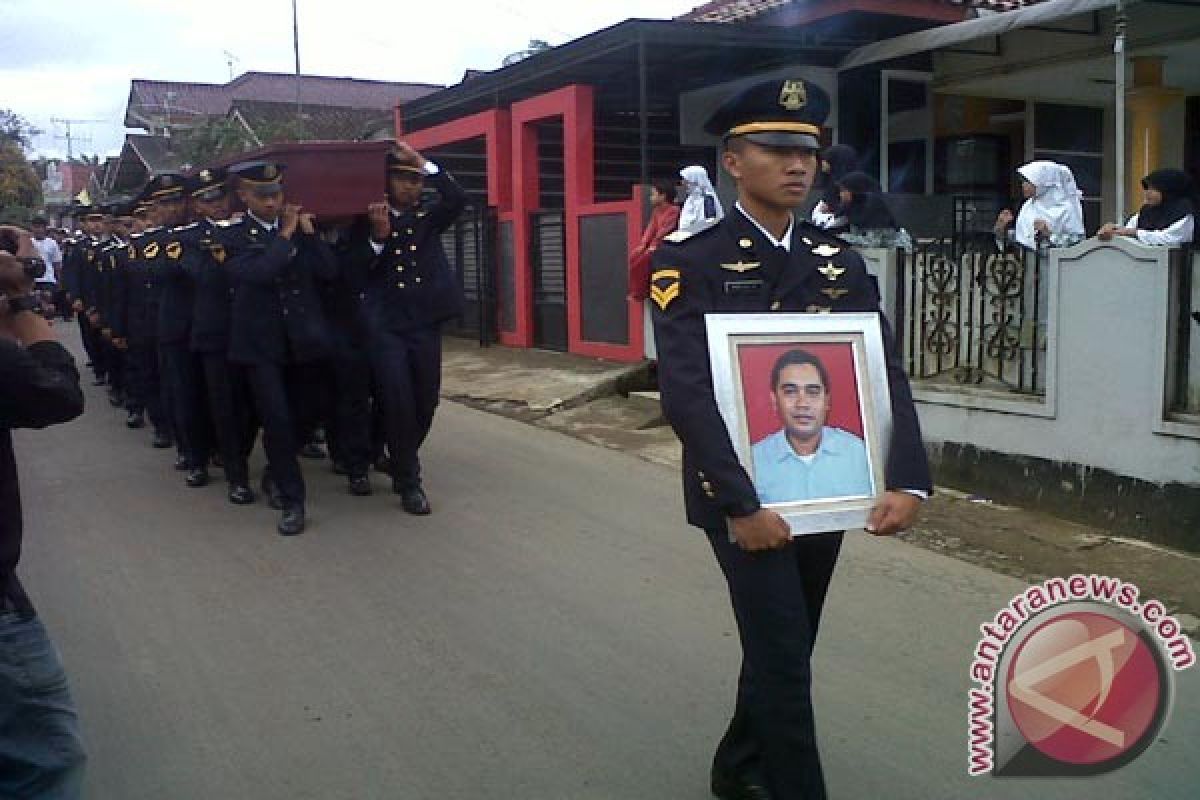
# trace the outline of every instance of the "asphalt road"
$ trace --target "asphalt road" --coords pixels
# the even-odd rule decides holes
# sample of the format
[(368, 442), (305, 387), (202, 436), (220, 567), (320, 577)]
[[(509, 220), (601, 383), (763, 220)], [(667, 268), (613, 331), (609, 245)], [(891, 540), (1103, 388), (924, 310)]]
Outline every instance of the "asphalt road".
[[(220, 485), (191, 491), (143, 432), (133, 434), (90, 386), (88, 413), (70, 425), (17, 436), (28, 522), (22, 573), (67, 662), (90, 750), (89, 797), (116, 800), (482, 799), (631, 800), (707, 798), (707, 764), (731, 706), (739, 650), (722, 580), (703, 537), (683, 523), (678, 476), (665, 468), (554, 433), (451, 404), (443, 406), (424, 459), (434, 516), (405, 516), (379, 476), (373, 498), (351, 498), (324, 462), (308, 462), (311, 527), (301, 538), (285, 539), (274, 534), (275, 511), (229, 506)], [(1084, 781), (1006, 781), (966, 776), (966, 689), (978, 627), (1024, 586), (1020, 582), (904, 543), (849, 534), (825, 617), (815, 668), (819, 731), (831, 794), (835, 798), (1195, 798), (1200, 778), (1200, 667), (1178, 675), (1176, 708), (1161, 740), (1131, 766), (1103, 778)]]

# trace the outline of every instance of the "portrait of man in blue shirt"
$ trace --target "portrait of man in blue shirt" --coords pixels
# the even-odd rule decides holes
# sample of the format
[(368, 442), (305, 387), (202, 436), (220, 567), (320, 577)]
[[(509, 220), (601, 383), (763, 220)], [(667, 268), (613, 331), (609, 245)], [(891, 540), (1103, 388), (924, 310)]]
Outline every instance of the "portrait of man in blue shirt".
[(762, 503), (788, 503), (811, 500), (872, 495), (872, 483), (868, 456), (864, 441), (853, 433), (826, 424), (831, 407), (829, 372), (816, 356), (802, 349), (792, 349), (782, 354), (776, 361), (771, 373), (771, 405), (783, 427), (752, 446), (754, 484)]

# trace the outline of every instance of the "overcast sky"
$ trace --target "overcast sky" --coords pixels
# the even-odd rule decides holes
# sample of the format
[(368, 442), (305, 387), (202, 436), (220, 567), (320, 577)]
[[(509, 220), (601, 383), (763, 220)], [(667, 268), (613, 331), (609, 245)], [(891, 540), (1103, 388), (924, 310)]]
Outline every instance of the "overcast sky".
[[(234, 56), (233, 75), (248, 71), (294, 72), (290, 0), (0, 0), (0, 108), (10, 108), (46, 132), (34, 141), (39, 155), (64, 155), (63, 127), (51, 118), (100, 120), (73, 126), (75, 153), (117, 154), (123, 139), (124, 109), (132, 78), (225, 83), (230, 73), (226, 52)], [(458, 82), (466, 68), (496, 69), (505, 55), (524, 48), (530, 39), (542, 39), (556, 45), (632, 17), (668, 19), (701, 4), (701, 0), (313, 0), (298, 0), (301, 68), (305, 74), (448, 84)]]

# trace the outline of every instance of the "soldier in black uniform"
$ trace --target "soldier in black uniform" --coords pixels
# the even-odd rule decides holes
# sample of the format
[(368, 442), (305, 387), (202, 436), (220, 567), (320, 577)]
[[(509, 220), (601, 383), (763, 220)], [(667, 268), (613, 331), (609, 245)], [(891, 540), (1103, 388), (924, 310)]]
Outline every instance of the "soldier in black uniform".
[(303, 382), (310, 372), (306, 367), (329, 356), (331, 347), (315, 281), (335, 279), (338, 267), (330, 248), (316, 235), (313, 217), (296, 205), (284, 204), (281, 166), (257, 160), (230, 169), (238, 178), (238, 196), (247, 206), (247, 214), (236, 222), (220, 227), (220, 243), (226, 253), (225, 267), (234, 288), (229, 347), (229, 361), (245, 366), (254, 402), (261, 421), (268, 466), (262, 486), (270, 504), (283, 510), (278, 529), (282, 535), (300, 534), (305, 526), (305, 485), (297, 455), (306, 421), (298, 418), (297, 407), (305, 405), (301, 394), (313, 390)]
[(119, 285), (121, 281), (119, 273), (123, 268), (132, 222), (129, 205), (125, 203), (114, 203), (110, 208), (112, 216), (109, 242), (99, 253), (99, 284), (97, 294), (98, 327), (109, 380), (109, 397), (111, 405), (120, 408), (126, 405), (127, 375), (125, 353), (114, 342), (113, 327), (117, 306)]
[(121, 335), (127, 327), (130, 264), (137, 254), (136, 244), (150, 225), (149, 216), (150, 208), (140, 195), (130, 201), (130, 227), (128, 241), (125, 246), (114, 253), (110, 289), (110, 301), (107, 321), (113, 344), (123, 364), (125, 408), (128, 413), (126, 424), (130, 429), (138, 429), (144, 426), (145, 403), (135, 389), (138, 378), (135, 362), (129, 349), (129, 341)]
[(249, 486), (248, 457), (254, 441), (253, 411), (243, 366), (231, 364), (228, 359), (230, 320), (233, 290), (224, 266), (227, 253), (218, 239), (218, 225), (229, 218), (229, 199), (226, 184), (227, 172), (220, 168), (206, 168), (189, 177), (185, 186), (196, 222), (181, 239), (183, 245), (182, 266), (194, 284), (194, 300), (189, 347), (201, 363), (208, 409), (227, 482), (229, 501), (241, 505), (253, 503), (256, 496)]
[[(466, 195), (450, 175), (402, 142), (386, 158), (388, 202), (375, 204), (368, 209), (369, 231), (349, 244), (344, 262), (365, 288), (363, 301), (369, 339), (369, 350), (378, 393), (375, 399), (382, 404), (393, 486), (407, 512), (421, 515), (430, 513), (430, 506), (422, 486), (418, 451), (430, 429), (439, 397), (441, 374), (441, 323), (462, 313), (461, 288), (448, 263), (440, 237), (465, 207)], [(421, 193), (427, 182), (438, 192), (437, 200), (422, 206)]]
[(210, 434), (200, 360), (190, 349), (192, 317), (195, 302), (194, 281), (184, 268), (184, 246), (200, 234), (198, 223), (183, 224), (188, 215), (187, 197), (184, 191), (185, 177), (174, 173), (164, 173), (155, 177), (160, 185), (176, 189), (169, 194), (161, 190), (155, 199), (160, 209), (160, 219), (169, 230), (163, 237), (159, 261), (162, 290), (158, 322), (159, 351), (169, 413), (186, 472), (186, 485), (193, 488), (205, 487), (210, 480), (207, 468), (211, 453)]
[(162, 450), (173, 445), (173, 432), (169, 416), (163, 402), (158, 351), (158, 320), (162, 288), (159, 265), (163, 244), (161, 240), (165, 230), (159, 222), (159, 211), (154, 200), (154, 194), (161, 191), (174, 192), (173, 187), (161, 187), (156, 177), (150, 181), (139, 196), (139, 202), (145, 203), (151, 222), (140, 234), (132, 234), (127, 252), (122, 294), (114, 326), (114, 335), (127, 349), (127, 362), (129, 366), (130, 416), (126, 423), (133, 428), (141, 427), (144, 414), (149, 416), (154, 430), (153, 446)]
[[(818, 86), (799, 79), (762, 82), (729, 100), (712, 116), (705, 129), (723, 139), (722, 164), (738, 185), (738, 204), (724, 220), (696, 234), (671, 234), (655, 254), (651, 281), (663, 408), (684, 447), (683, 482), (688, 521), (705, 530), (728, 584), (744, 654), (734, 717), (717, 750), (712, 769), (712, 790), (720, 798), (818, 799), (826, 796), (816, 742), (811, 697), (810, 657), (824, 599), (840, 547), (842, 533), (806, 535), (794, 540), (784, 519), (760, 503), (748, 473), (739, 462), (714, 398), (704, 318), (708, 312), (879, 312), (879, 296), (859, 254), (794, 215), (792, 209), (802, 203), (816, 175), (819, 127), (829, 111), (828, 97)], [(868, 530), (881, 536), (909, 528), (932, 485), (908, 382), (897, 357), (888, 325), (883, 319), (894, 430), (885, 471), (887, 488), (869, 517)]]
[(96, 285), (96, 263), (97, 255), (105, 237), (104, 215), (100, 209), (89, 205), (83, 205), (77, 211), (83, 225), (83, 235), (77, 239), (64, 263), (64, 279), (67, 283), (68, 298), (76, 315), (82, 343), (95, 376), (94, 385), (103, 385), (107, 379), (96, 339), (96, 330), (90, 320), (90, 305)]

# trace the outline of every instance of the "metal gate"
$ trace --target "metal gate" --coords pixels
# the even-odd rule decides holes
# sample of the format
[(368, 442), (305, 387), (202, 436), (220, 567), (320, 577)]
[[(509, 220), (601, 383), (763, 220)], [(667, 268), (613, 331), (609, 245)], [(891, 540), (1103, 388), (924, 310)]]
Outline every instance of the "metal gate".
[(497, 215), (494, 206), (467, 206), (453, 225), (442, 234), (443, 246), (450, 264), (459, 282), (464, 300), (463, 316), (448, 323), (444, 331), (448, 334), (478, 339), (480, 346), (486, 346), (498, 340), (498, 303), (496, 285), (497, 253)]
[(536, 347), (564, 351), (568, 348), (565, 233), (565, 213), (561, 210), (537, 212), (531, 214), (531, 240), (530, 260), (533, 276), (534, 325), (534, 343)]

